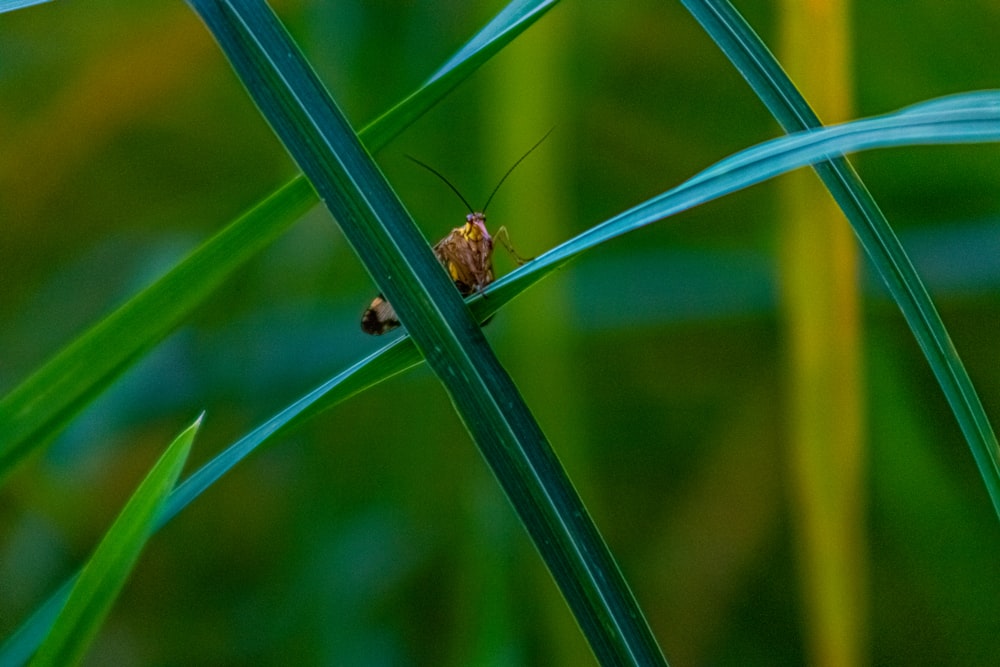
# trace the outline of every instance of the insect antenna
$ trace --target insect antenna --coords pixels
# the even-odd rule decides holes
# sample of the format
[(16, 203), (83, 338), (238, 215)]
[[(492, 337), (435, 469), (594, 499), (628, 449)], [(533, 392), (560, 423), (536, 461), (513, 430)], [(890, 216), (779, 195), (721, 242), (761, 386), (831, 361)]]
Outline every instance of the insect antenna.
[(547, 138), (555, 128), (553, 127), (512, 165), (500, 180), (487, 200), (482, 210), (484, 214), (492, 199), (506, 179), (507, 179), (517, 166), (545, 141)]
[(438, 171), (429, 165), (414, 157), (409, 155), (404, 155), (410, 160), (423, 167), (442, 180), (458, 197), (466, 207), (470, 214), (474, 212), (472, 207), (456, 187), (443, 175)]

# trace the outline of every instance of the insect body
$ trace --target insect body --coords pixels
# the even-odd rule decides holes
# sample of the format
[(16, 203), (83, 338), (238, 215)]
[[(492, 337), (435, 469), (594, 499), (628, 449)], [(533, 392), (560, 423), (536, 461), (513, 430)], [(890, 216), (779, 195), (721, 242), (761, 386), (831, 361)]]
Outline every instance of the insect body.
[[(464, 225), (455, 228), (433, 247), (433, 252), (454, 282), (463, 297), (483, 291), (495, 278), (492, 260), (495, 241), (499, 241), (519, 265), (527, 261), (516, 253), (510, 243), (507, 228), (501, 227), (492, 237), (487, 228), (485, 211), (496, 192), (513, 170), (547, 137), (548, 133), (510, 168), (494, 189), (481, 212), (475, 212), (458, 190), (439, 172), (415, 158), (409, 158), (439, 177), (457, 194), (469, 211)], [(392, 305), (380, 294), (372, 302), (362, 316), (361, 327), (368, 334), (381, 335), (397, 327), (400, 323)]]

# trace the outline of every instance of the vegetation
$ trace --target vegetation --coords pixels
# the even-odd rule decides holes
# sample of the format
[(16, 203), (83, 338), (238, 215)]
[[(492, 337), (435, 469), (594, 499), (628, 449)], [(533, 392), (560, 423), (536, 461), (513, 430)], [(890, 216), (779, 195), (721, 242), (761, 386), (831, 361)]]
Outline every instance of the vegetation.
[[(0, 16), (6, 76), (0, 83), (12, 136), (0, 162), (3, 285), (5, 364), (0, 367), (0, 536), (1, 665), (81, 656), (153, 529), (157, 529), (91, 650), (94, 663), (578, 664), (592, 654), (605, 664), (652, 664), (664, 653), (677, 663), (982, 664), (998, 652), (1000, 451), (986, 415), (997, 402), (990, 323), (995, 310), (996, 147), (957, 146), (1000, 139), (1000, 94), (988, 91), (992, 20), (967, 7), (907, 6), (907, 21), (891, 21), (893, 3), (866, 4), (850, 22), (836, 3), (803, 17), (795, 4), (745, 7), (762, 42), (725, 1), (637, 6), (614, 13), (556, 2), (513, 2), (493, 17), (465, 5), (442, 25), (439, 6), (388, 9), (299, 2), (280, 7), (289, 32), (262, 3), (191, 0), (189, 9), (138, 3), (97, 8), (53, 3)], [(513, 174), (488, 211), (491, 228), (506, 225), (521, 252), (538, 257), (521, 267), (496, 254), (502, 278), (464, 305), (427, 245), (465, 216), (449, 192), (401, 157), (412, 153), (450, 175), (475, 204), (512, 161), (555, 124), (551, 139)], [(391, 300), (408, 332), (385, 343), (359, 332), (359, 314), (378, 291)], [(204, 408), (193, 473), (173, 489), (195, 431), (189, 428), (152, 467), (171, 435)], [(859, 278), (848, 221), (887, 293)], [(811, 177), (745, 190), (812, 163), (832, 201)], [(841, 153), (914, 144), (940, 145), (861, 155), (859, 177)], [(762, 45), (778, 42), (803, 99)], [(806, 100), (830, 120), (867, 119), (823, 128)], [(949, 324), (947, 331), (920, 279), (923, 273)], [(962, 35), (927, 49), (921, 36)], [(346, 118), (376, 118), (355, 134)], [(471, 25), (485, 26), (457, 52)], [(768, 111), (791, 136), (780, 139)]]

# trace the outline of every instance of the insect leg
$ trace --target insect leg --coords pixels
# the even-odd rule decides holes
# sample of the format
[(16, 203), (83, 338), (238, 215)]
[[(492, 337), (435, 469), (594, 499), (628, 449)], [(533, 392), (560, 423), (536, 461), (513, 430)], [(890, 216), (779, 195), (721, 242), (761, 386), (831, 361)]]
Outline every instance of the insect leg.
[(511, 243), (509, 233), (505, 226), (501, 226), (493, 235), (493, 239), (499, 241), (505, 249), (514, 259), (518, 265), (522, 265), (535, 258), (525, 258), (519, 255), (514, 249)]

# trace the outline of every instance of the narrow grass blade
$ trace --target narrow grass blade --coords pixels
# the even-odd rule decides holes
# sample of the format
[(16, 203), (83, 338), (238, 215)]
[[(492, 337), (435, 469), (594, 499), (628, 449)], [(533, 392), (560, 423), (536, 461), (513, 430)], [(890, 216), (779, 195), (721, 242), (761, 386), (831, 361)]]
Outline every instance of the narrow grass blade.
[[(197, 249), (170, 272), (70, 344), (0, 401), (0, 480), (35, 447), (49, 440), (63, 425), (173, 329), (239, 267), (275, 240), (318, 200), (308, 182), (300, 175)], [(455, 56), (424, 85), (360, 132), (362, 141), (375, 152), (436, 103), (456, 85), (550, 9), (556, 1), (528, 2), (517, 0), (504, 9)]]
[(259, 108), (319, 193), (353, 247), (395, 309), (415, 343), (448, 392), (460, 416), (508, 496), (550, 570), (599, 660), (611, 664), (664, 664), (663, 657), (613, 559), (533, 417), (422, 236), (340, 112), (276, 18), (264, 3), (188, 0), (209, 27)]
[(424, 85), (367, 126), (359, 133), (365, 145), (373, 152), (418, 118), (468, 76), (556, 5), (559, 0), (514, 0), (505, 7), (467, 43), (427, 80)]
[[(848, 132), (836, 126), (803, 134), (812, 137), (812, 151), (803, 149), (800, 136), (783, 137), (750, 149), (710, 167), (684, 183), (613, 218), (564, 243), (492, 284), (486, 291), (487, 298), (478, 295), (468, 303), (479, 321), (484, 321), (520, 293), (582, 253), (607, 240), (794, 169), (827, 159), (832, 152), (847, 152), (859, 145), (879, 144), (874, 137)], [(424, 361), (409, 336), (391, 343), (322, 384), (237, 441), (182, 483), (171, 495), (157, 526), (172, 518), (253, 451), (291, 429), (352, 396)], [(1000, 140), (1000, 93), (971, 93), (913, 107), (886, 118), (934, 108), (942, 112), (952, 110), (962, 112), (967, 121), (984, 128), (978, 140)], [(57, 592), (0, 649), (0, 666), (23, 664), (18, 657), (34, 649), (30, 642), (43, 635), (61, 601)], [(910, 141), (932, 144), (936, 125), (927, 126), (917, 115), (912, 128), (891, 119), (892, 138), (883, 138), (880, 145), (906, 145)], [(784, 144), (797, 152), (795, 161), (781, 160), (780, 145)], [(880, 118), (848, 124), (868, 123), (868, 133), (881, 133)], [(947, 138), (961, 133), (953, 128), (944, 132)], [(838, 142), (823, 141), (832, 135), (839, 135)]]
[[(844, 158), (835, 158), (814, 167), (844, 212), (869, 257), (897, 303), (940, 384), (970, 448), (998, 516), (1000, 516), (1000, 446), (970, 379), (926, 290), (889, 224), (852, 166)], [(727, 0), (682, 0), (684, 4), (733, 63), (786, 131), (792, 132), (821, 126), (820, 121), (782, 70), (770, 51)]]
[(395, 375), (419, 365), (423, 360), (410, 338), (402, 338), (388, 345), (323, 383), (288, 406), (227, 448), (184, 481), (171, 495), (157, 525), (163, 525), (186, 507), (236, 465), (254, 451), (330, 407)]
[(0, 647), (0, 667), (20, 667), (28, 662), (49, 633), (80, 575), (79, 571), (69, 579), (39, 607), (35, 611)]
[(51, 1), (52, 0), (0, 0), (0, 13), (3, 13), (36, 5)]
[(680, 185), (628, 210), (560, 245), (493, 283), (486, 291), (487, 300), (477, 296), (470, 304), (478, 318), (486, 317), (530, 285), (583, 252), (608, 240), (715, 199), (762, 182), (792, 170), (827, 160), (832, 156), (872, 148), (924, 144), (992, 142), (1000, 141), (1000, 90), (959, 95), (912, 106), (892, 114), (801, 132), (771, 140), (737, 153), (709, 167)]
[(154, 524), (178, 478), (201, 422), (201, 416), (179, 435), (167, 449), (130, 499), (83, 569), (49, 635), (39, 649), (32, 663), (38, 667), (73, 665), (79, 663), (129, 575), (154, 528)]

